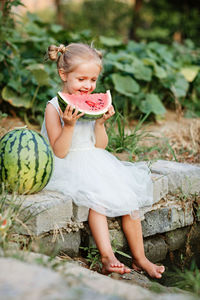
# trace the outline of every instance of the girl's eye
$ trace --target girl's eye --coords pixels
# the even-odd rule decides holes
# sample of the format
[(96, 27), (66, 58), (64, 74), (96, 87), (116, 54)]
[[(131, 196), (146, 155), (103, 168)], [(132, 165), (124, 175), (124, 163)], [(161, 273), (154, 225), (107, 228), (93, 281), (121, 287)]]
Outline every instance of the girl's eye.
[(77, 79), (80, 81), (81, 81), (85, 80), (82, 78)]
[(92, 79), (93, 83), (94, 82), (98, 81), (96, 79)]

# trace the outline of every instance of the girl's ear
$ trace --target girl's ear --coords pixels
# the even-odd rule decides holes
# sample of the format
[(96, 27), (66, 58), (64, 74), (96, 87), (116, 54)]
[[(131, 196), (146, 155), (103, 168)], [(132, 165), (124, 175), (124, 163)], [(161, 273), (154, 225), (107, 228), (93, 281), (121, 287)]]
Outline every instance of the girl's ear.
[(67, 74), (63, 69), (59, 69), (59, 71), (58, 69), (59, 75), (62, 81), (65, 81), (63, 82), (67, 81)]

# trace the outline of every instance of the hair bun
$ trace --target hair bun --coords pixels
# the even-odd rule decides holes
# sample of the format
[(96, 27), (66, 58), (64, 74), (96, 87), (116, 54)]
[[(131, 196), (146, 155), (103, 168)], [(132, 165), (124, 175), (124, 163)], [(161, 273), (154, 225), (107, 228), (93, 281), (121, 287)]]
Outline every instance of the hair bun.
[(54, 45), (49, 46), (48, 49), (48, 56), (51, 60), (56, 61), (58, 58), (58, 54), (59, 52), (63, 54), (65, 53), (66, 49), (66, 47), (62, 44), (58, 47)]
[(58, 52), (62, 52), (60, 53), (64, 54), (66, 50), (66, 48), (62, 43), (58, 48)]

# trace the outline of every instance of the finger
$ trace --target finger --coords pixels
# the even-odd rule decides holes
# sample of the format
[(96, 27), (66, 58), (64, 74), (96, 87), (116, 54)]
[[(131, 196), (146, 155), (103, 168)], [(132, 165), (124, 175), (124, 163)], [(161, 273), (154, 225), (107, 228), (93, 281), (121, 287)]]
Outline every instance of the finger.
[(115, 112), (115, 111), (113, 107), (114, 106), (110, 107), (110, 108), (109, 112), (111, 113), (112, 116)]
[(81, 113), (77, 115), (77, 119), (78, 119), (84, 115), (84, 112)]
[(76, 117), (78, 115), (78, 111), (79, 112), (77, 107), (75, 107), (75, 109), (73, 113), (73, 117)]
[(69, 105), (68, 115), (71, 116), (72, 116), (73, 109), (74, 109), (72, 105)]

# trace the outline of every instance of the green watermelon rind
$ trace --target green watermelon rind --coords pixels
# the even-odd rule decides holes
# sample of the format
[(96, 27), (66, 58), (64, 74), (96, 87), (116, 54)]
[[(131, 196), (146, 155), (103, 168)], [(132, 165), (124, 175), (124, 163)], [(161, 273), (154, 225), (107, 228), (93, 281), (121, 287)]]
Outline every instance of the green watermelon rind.
[[(109, 98), (109, 102), (107, 106), (103, 109), (101, 113), (97, 112), (85, 113), (81, 118), (81, 119), (90, 120), (95, 120), (100, 118), (104, 115), (103, 114), (107, 112), (108, 108), (111, 104), (112, 100), (110, 90), (107, 90), (106, 94), (107, 94)], [(64, 112), (68, 104), (62, 97), (60, 92), (58, 92), (57, 95), (58, 103), (62, 112)], [(85, 111), (80, 109), (79, 112), (80, 113)]]
[(46, 186), (50, 179), (53, 171), (54, 159), (54, 154), (48, 141), (38, 132), (25, 128), (17, 128), (6, 133), (0, 140), (0, 180), (9, 192), (16, 192), (19, 194), (32, 194), (41, 191)]

